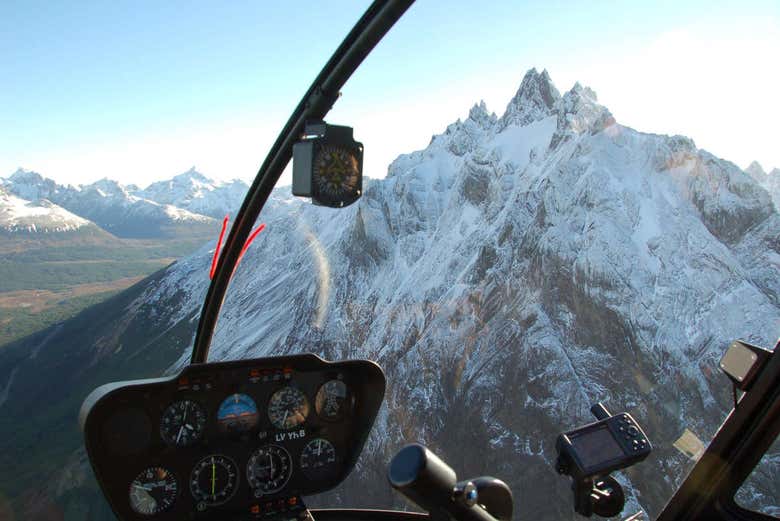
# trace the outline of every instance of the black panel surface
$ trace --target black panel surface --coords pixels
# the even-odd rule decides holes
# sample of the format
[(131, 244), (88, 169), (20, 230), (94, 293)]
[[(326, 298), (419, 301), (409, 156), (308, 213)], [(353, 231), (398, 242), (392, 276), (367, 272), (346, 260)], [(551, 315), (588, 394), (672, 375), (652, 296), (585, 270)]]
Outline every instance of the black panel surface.
[[(87, 451), (101, 488), (118, 517), (124, 520), (154, 519), (160, 521), (264, 516), (268, 513), (291, 508), (299, 496), (320, 493), (335, 487), (345, 479), (357, 461), (383, 399), (385, 384), (384, 374), (375, 363), (368, 361), (325, 362), (314, 354), (187, 366), (179, 375), (170, 378), (113, 383), (98, 387), (83, 403), (81, 417)], [(299, 425), (289, 426), (300, 419), (294, 412), (269, 417), (269, 400), (281, 389), (293, 389), (282, 396), (305, 397), (309, 412)], [(225, 481), (228, 465), (225, 461), (235, 462), (236, 470), (232, 493), (210, 501), (196, 500), (191, 489), (199, 476), (201, 490), (210, 488), (218, 479)], [(289, 476), (279, 479), (266, 491), (251, 486), (247, 470), (250, 459), (259, 450), (258, 470), (252, 474), (280, 473), (284, 453), (289, 454)], [(160, 513), (142, 514), (131, 508), (131, 487), (139, 500), (153, 495), (162, 505), (161, 493), (174, 500)], [(333, 380), (344, 383), (349, 392), (330, 404), (331, 408), (325, 413), (322, 397), (317, 401), (317, 393), (324, 384)], [(242, 425), (246, 430), (227, 430), (224, 422), (218, 422), (217, 413), (225, 399), (235, 395), (251, 398), (258, 412), (253, 416), (247, 400), (240, 399), (235, 407), (224, 407), (233, 425)], [(188, 401), (184, 428), (169, 425), (167, 438), (161, 430), (162, 419), (171, 406)], [(198, 476), (192, 471), (200, 461), (212, 455), (223, 457), (222, 466), (204, 463)], [(167, 483), (167, 491), (143, 484), (130, 487), (140, 474), (142, 483)], [(197, 409), (201, 409), (205, 420), (199, 428)], [(317, 461), (326, 461), (324, 468), (312, 468)], [(334, 414), (335, 403), (342, 403), (344, 408)], [(175, 492), (169, 476), (162, 469), (175, 477)], [(343, 390), (343, 385), (331, 385), (329, 389)], [(336, 461), (328, 462), (327, 454), (334, 454)], [(218, 492), (218, 485), (205, 493)]]

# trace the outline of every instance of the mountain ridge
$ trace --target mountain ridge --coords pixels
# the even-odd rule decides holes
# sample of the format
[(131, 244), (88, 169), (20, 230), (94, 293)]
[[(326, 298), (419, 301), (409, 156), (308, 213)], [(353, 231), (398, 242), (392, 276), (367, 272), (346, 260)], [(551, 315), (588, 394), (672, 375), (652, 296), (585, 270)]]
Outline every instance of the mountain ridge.
[(193, 169), (177, 176), (171, 180), (153, 183), (142, 191), (133, 185), (125, 186), (114, 180), (103, 178), (93, 183), (78, 186), (62, 185), (35, 172), (20, 168), (7, 178), (0, 180), (6, 191), (29, 201), (48, 200), (78, 216), (94, 222), (103, 229), (120, 237), (153, 237), (187, 233), (186, 226), (205, 238), (212, 234), (216, 224), (216, 219), (235, 211), (241, 203), (247, 187), (243, 182), (236, 180), (226, 183), (212, 181)]

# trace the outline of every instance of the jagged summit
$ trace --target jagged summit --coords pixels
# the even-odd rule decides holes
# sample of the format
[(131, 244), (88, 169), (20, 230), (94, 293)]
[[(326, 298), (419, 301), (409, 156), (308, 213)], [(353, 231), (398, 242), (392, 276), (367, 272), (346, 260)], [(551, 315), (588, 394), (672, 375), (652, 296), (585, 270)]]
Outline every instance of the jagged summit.
[(767, 173), (757, 161), (753, 161), (745, 170), (747, 174), (769, 193), (776, 208), (780, 210), (780, 169), (776, 168)]
[(479, 103), (474, 105), (470, 110), (468, 119), (472, 120), (482, 127), (487, 128), (495, 124), (498, 118), (494, 112), (489, 112), (483, 99)]
[(745, 170), (751, 177), (760, 183), (766, 182), (768, 176), (762, 167), (757, 161), (753, 161)]
[(220, 218), (237, 210), (246, 193), (248, 187), (243, 181), (235, 180), (224, 182), (214, 180), (200, 173), (194, 166), (187, 171), (177, 175), (170, 179), (153, 183), (143, 190), (138, 192), (138, 195), (162, 204), (170, 204), (197, 213), (216, 218)]
[(28, 170), (22, 167), (18, 167), (16, 171), (9, 177), (9, 180), (40, 180), (44, 178), (41, 175), (31, 170)]
[(173, 177), (170, 181), (174, 183), (181, 182), (188, 182), (197, 181), (203, 183), (214, 183), (214, 181), (203, 174), (197, 170), (195, 166), (192, 167), (186, 171)]
[(474, 148), (469, 145), (479, 130), (489, 130), (495, 134), (499, 134), (513, 128), (527, 127), (536, 123), (540, 124), (549, 118), (556, 128), (550, 142), (553, 147), (577, 134), (594, 134), (603, 130), (616, 122), (610, 111), (598, 102), (598, 97), (594, 90), (577, 82), (570, 90), (561, 95), (546, 69), (539, 73), (535, 67), (527, 71), (515, 95), (508, 104), (505, 113), (499, 118), (489, 112), (483, 101), (470, 108), (468, 120), (462, 122), (459, 120), (448, 127), (445, 134), (453, 137), (452, 151), (460, 155)]
[(81, 185), (80, 189), (85, 192), (90, 191), (95, 191), (104, 196), (111, 196), (124, 198), (128, 198), (132, 197), (126, 187), (121, 184), (117, 181), (104, 177), (90, 184)]
[(546, 69), (539, 74), (535, 67), (526, 72), (526, 73), (516, 94), (510, 101), (504, 114), (501, 118), (501, 127), (503, 128), (511, 124), (524, 126), (553, 114), (555, 105), (561, 99), (561, 95), (553, 83)]

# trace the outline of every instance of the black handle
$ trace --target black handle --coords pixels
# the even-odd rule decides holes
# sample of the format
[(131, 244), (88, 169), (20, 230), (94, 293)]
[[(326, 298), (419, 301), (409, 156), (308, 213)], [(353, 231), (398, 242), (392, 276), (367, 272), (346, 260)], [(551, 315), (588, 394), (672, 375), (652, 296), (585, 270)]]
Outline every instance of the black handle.
[(418, 506), (429, 512), (434, 520), (478, 521), (499, 521), (481, 506), (456, 497), (457, 476), (453, 469), (424, 446), (419, 444), (410, 444), (401, 449), (391, 461), (388, 471), (388, 480), (393, 487)]

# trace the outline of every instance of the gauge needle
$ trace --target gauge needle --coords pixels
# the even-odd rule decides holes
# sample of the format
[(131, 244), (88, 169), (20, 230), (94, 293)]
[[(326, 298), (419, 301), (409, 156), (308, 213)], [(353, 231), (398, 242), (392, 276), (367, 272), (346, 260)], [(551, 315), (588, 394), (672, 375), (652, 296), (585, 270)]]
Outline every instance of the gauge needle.
[(272, 479), (273, 479), (274, 473), (273, 457), (269, 454), (270, 468), (270, 474)]
[(211, 486), (211, 491), (212, 497), (215, 493), (215, 482), (216, 478), (215, 469), (216, 469), (214, 461), (212, 459), (212, 475), (211, 482), (212, 488)]
[(321, 454), (321, 450), (322, 440), (318, 440), (318, 448), (317, 455), (320, 456)]
[(139, 489), (141, 489), (146, 491), (150, 491), (154, 488), (146, 486), (145, 486), (138, 484), (133, 484), (133, 487)]
[(176, 443), (178, 446), (181, 437), (184, 430), (184, 426), (182, 425), (180, 428), (176, 438)]
[(286, 410), (283, 419), (282, 424), (285, 425), (286, 425), (286, 421), (289, 414), (289, 410)]

